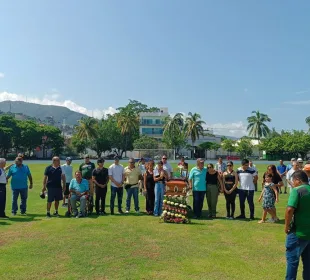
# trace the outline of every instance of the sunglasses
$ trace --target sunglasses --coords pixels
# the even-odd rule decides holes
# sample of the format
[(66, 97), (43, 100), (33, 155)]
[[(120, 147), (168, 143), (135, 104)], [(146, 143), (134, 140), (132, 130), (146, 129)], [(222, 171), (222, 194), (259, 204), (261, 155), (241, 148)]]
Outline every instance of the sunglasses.
[(134, 164), (136, 162), (130, 162), (128, 163)]
[(230, 167), (233, 165), (229, 164), (226, 166)]
[(210, 166), (206, 167), (209, 169), (212, 169), (212, 167)]
[(167, 158), (162, 158), (163, 160), (167, 160)]

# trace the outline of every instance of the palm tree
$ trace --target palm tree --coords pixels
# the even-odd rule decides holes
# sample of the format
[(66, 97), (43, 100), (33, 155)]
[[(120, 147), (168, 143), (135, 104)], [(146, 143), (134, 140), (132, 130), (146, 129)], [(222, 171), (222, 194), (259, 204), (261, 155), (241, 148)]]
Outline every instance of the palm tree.
[(128, 137), (138, 130), (139, 128), (139, 117), (135, 112), (128, 110), (123, 110), (123, 111), (119, 113), (116, 115), (117, 125), (120, 130), (121, 130), (121, 134), (125, 137), (125, 157), (126, 155), (127, 145), (128, 141)]
[(182, 113), (178, 113), (173, 116), (174, 117), (169, 116), (165, 119), (165, 123), (163, 128), (165, 133), (173, 134), (180, 133), (184, 125), (184, 117)]
[(197, 139), (199, 139), (199, 136), (204, 134), (203, 124), (205, 124), (205, 123), (201, 118), (200, 114), (196, 113), (192, 114), (190, 111), (187, 118), (186, 117), (185, 126), (185, 132), (187, 136), (191, 138), (192, 144), (193, 149), (195, 154), (195, 150), (194, 145)]
[(307, 120), (305, 120), (309, 127), (309, 132), (310, 130), (310, 116), (305, 119)]
[(249, 133), (249, 136), (253, 137), (258, 140), (259, 144), (262, 137), (266, 137), (269, 135), (270, 131), (269, 127), (264, 123), (268, 122), (271, 122), (271, 118), (268, 117), (268, 115), (261, 113), (258, 111), (252, 111), (252, 113), (253, 115), (247, 118), (248, 124), (247, 129)]
[(97, 127), (98, 123), (96, 119), (89, 117), (83, 117), (80, 121), (79, 119), (79, 124), (80, 125), (76, 126), (77, 136), (82, 140), (90, 141), (91, 140), (97, 137)]

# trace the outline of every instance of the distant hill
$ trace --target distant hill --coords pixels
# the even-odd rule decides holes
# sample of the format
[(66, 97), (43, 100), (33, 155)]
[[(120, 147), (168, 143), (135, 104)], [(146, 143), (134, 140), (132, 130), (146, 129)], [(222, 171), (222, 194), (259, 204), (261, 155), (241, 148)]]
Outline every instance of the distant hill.
[(86, 116), (86, 115), (73, 111), (65, 107), (60, 106), (48, 105), (43, 105), (31, 103), (20, 101), (4, 101), (0, 103), (0, 111), (5, 113), (9, 112), (22, 115), (20, 116), (25, 118), (30, 117), (42, 122), (43, 123), (48, 123), (57, 126), (61, 125), (65, 119), (65, 124), (71, 126), (76, 125), (81, 118)]

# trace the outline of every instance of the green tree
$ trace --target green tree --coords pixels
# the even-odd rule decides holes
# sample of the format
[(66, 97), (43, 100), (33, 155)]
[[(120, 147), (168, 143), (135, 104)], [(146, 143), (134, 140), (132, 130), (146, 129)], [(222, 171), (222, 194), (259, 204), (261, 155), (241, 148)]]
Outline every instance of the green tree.
[(85, 140), (89, 142), (97, 137), (97, 129), (98, 123), (96, 119), (89, 117), (85, 117), (80, 120), (79, 121), (79, 126), (78, 124), (75, 128), (77, 135), (81, 140)]
[(134, 141), (133, 145), (134, 149), (138, 150), (141, 149), (158, 149), (159, 145), (159, 143), (156, 139), (145, 135), (142, 135)]
[(284, 133), (286, 134), (281, 137), (284, 138), (285, 145), (284, 146), (285, 151), (295, 155), (296, 157), (300, 156), (303, 158), (305, 158), (307, 154), (310, 150), (310, 135), (303, 131), (299, 131), (295, 130), (291, 133)]
[(26, 120), (24, 121), (20, 121), (18, 124), (19, 127), (21, 132), (20, 137), (20, 144), (23, 148), (24, 153), (26, 151), (28, 152), (28, 156), (31, 156), (32, 151), (37, 147), (41, 145), (42, 138), (42, 134), (39, 124), (34, 121), (30, 120)]
[(98, 122), (98, 124), (97, 137), (94, 139), (90, 141), (90, 148), (95, 151), (96, 151), (98, 157), (101, 157), (102, 153), (107, 151), (111, 151), (113, 147), (112, 148), (113, 143), (112, 142), (109, 138), (108, 136), (109, 130), (108, 123), (106, 119), (103, 119)]
[(44, 157), (45, 157), (45, 153), (44, 152), (46, 148), (48, 148), (52, 149), (52, 152), (53, 156), (59, 156), (61, 153), (64, 147), (64, 139), (63, 137), (60, 129), (53, 126), (45, 125), (41, 127), (41, 135), (45, 138), (42, 138), (43, 152)]
[(186, 116), (185, 125), (185, 132), (187, 136), (191, 138), (193, 148), (197, 139), (199, 139), (199, 135), (200, 136), (204, 134), (203, 124), (205, 124), (205, 123), (201, 118), (200, 114), (196, 113), (192, 114), (190, 111), (187, 118)]
[(266, 122), (271, 122), (271, 120), (268, 116), (268, 115), (261, 113), (258, 111), (252, 111), (252, 113), (253, 115), (247, 118), (248, 124), (247, 129), (249, 133), (249, 137), (250, 136), (258, 140), (260, 144), (260, 142), (261, 138), (266, 137), (267, 137), (270, 132), (270, 130), (268, 126), (267, 127)]
[(305, 121), (306, 121), (306, 122), (309, 127), (309, 132), (310, 130), (310, 116), (308, 117), (307, 117)]
[(0, 118), (0, 147), (1, 153), (5, 156), (6, 156), (9, 150), (14, 147), (16, 148), (19, 143), (18, 138), (19, 140), (20, 134), (20, 130), (17, 123), (16, 119), (12, 116), (6, 115), (1, 115)]
[(221, 143), (222, 148), (225, 150), (231, 155), (231, 153), (235, 151), (236, 149), (236, 141), (232, 140), (233, 139), (224, 138)]
[(75, 149), (76, 149), (77, 153), (81, 154), (82, 152), (82, 154), (86, 153), (86, 148), (88, 147), (89, 143), (88, 144), (87, 140), (82, 140), (84, 139), (79, 138), (77, 134), (74, 134), (71, 139), (72, 145)]
[(241, 159), (244, 159), (253, 154), (253, 146), (250, 139), (242, 138), (237, 142), (237, 144), (236, 151), (239, 155)]
[(150, 107), (150, 108), (145, 104), (142, 103), (138, 101), (129, 99), (129, 103), (124, 107), (120, 107), (116, 109), (120, 112), (129, 111), (130, 111), (137, 115), (143, 112), (158, 112), (159, 110), (159, 108), (155, 107)]

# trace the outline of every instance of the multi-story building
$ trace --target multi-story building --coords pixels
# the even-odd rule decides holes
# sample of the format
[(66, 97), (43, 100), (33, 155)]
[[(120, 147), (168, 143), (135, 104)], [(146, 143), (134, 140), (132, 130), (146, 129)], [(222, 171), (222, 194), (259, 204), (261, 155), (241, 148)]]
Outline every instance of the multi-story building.
[(169, 109), (165, 107), (160, 109), (158, 112), (146, 112), (140, 113), (140, 128), (139, 126), (140, 135), (147, 135), (147, 136), (155, 138), (160, 139), (163, 137), (163, 133), (164, 119), (169, 115), (168, 110)]

